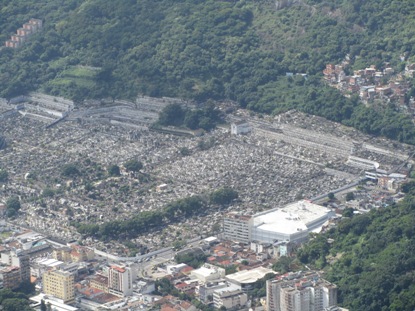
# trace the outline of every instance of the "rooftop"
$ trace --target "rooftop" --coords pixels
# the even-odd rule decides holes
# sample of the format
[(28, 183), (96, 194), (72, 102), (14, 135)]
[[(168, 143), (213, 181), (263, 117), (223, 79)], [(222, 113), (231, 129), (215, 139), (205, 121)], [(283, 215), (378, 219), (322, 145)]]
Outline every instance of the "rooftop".
[(216, 289), (215, 292), (220, 295), (224, 293), (237, 291), (242, 289), (238, 286), (234, 284), (229, 284), (229, 286), (222, 288)]
[(16, 266), (7, 266), (9, 267), (5, 267), (0, 269), (0, 273), (6, 273), (14, 271), (16, 271), (20, 270), (20, 268)]
[(29, 299), (37, 303), (41, 303), (41, 300), (44, 300), (46, 304), (50, 303), (52, 305), (52, 309), (58, 311), (76, 311), (80, 309), (73, 307), (63, 303), (60, 299), (53, 298), (49, 298), (47, 295), (43, 294), (41, 294), (32, 297)]
[(61, 261), (60, 261), (53, 259), (49, 259), (45, 258), (47, 259), (42, 259), (37, 262), (38, 264), (50, 267), (55, 267), (60, 265), (64, 263)]
[(284, 233), (291, 234), (299, 231), (308, 230), (308, 226), (314, 221), (326, 215), (332, 211), (325, 207), (308, 202), (308, 201), (303, 200), (288, 205), (282, 208), (273, 210), (273, 211), (265, 213), (257, 214), (254, 219), (254, 226), (259, 229), (266, 231), (276, 231)]
[(229, 281), (241, 284), (244, 283), (253, 283), (262, 278), (267, 274), (270, 273), (275, 273), (273, 270), (262, 267), (260, 267), (250, 270), (246, 270), (234, 273), (234, 274), (227, 275), (226, 277)]
[(108, 281), (108, 277), (98, 274), (97, 274), (90, 278), (92, 279), (89, 279), (99, 283), (103, 283), (103, 284), (107, 285)]
[(194, 270), (195, 273), (199, 273), (198, 274), (203, 276), (206, 277), (214, 273), (215, 273), (217, 272), (213, 269), (211, 269), (204, 267), (202, 267), (196, 270)]
[(213, 242), (218, 240), (218, 238), (213, 236), (207, 238), (205, 238), (204, 241), (209, 242)]
[(121, 273), (124, 273), (126, 270), (124, 268), (117, 266), (111, 266), (111, 269), (115, 270)]

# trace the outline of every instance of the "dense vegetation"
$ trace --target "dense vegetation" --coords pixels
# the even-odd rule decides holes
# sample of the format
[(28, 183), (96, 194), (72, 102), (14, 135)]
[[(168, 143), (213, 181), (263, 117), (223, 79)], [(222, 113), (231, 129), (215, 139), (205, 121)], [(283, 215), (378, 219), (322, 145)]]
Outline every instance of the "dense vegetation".
[(155, 294), (162, 295), (162, 296), (171, 295), (178, 297), (183, 300), (185, 300), (191, 302), (198, 310), (207, 311), (214, 311), (218, 310), (216, 309), (211, 305), (207, 305), (202, 303), (202, 302), (195, 298), (193, 298), (187, 294), (182, 292), (179, 292), (174, 286), (170, 280), (166, 278), (161, 278), (163, 279), (158, 279), (155, 284), (156, 288), (156, 290)]
[(211, 102), (206, 104), (203, 108), (191, 109), (184, 109), (181, 105), (177, 104), (172, 104), (168, 105), (161, 111), (159, 115), (159, 119), (157, 125), (167, 126), (171, 126), (186, 127), (193, 130), (198, 129), (211, 130), (218, 124), (222, 122), (221, 114), (219, 110), (215, 108), (214, 104)]
[(1, 136), (0, 137), (0, 150), (5, 149), (7, 147), (7, 143), (5, 138)]
[(8, 180), (9, 175), (8, 174), (7, 170), (0, 168), (0, 182), (3, 183), (7, 182)]
[(126, 170), (130, 172), (139, 172), (143, 167), (143, 166), (142, 162), (137, 160), (138, 159), (132, 159), (127, 161), (123, 164), (123, 165)]
[[(353, 216), (349, 219), (343, 220), (338, 227), (323, 235), (319, 235), (299, 251), (298, 256), (302, 263), (315, 266), (317, 268), (325, 268), (327, 272), (326, 278), (337, 284), (340, 290), (339, 300), (344, 306), (356, 311), (363, 310), (371, 311), (384, 310), (392, 311), (405, 310), (412, 311), (415, 307), (415, 226), (415, 184), (411, 183), (406, 189), (408, 195), (403, 201), (395, 205), (366, 214)], [(334, 239), (332, 243), (328, 243), (328, 238)]]
[(210, 201), (215, 204), (221, 205), (225, 205), (229, 204), (234, 200), (238, 198), (238, 192), (233, 189), (226, 187), (213, 191), (210, 195)]
[[(197, 308), (203, 311), (209, 311), (218, 310), (214, 308), (212, 304), (207, 305), (200, 302), (199, 300), (177, 290), (172, 283), (168, 278), (163, 278), (156, 281), (156, 290), (155, 294), (158, 294), (164, 296), (168, 295), (172, 295), (181, 298), (179, 299), (190, 301)], [(266, 275), (261, 279), (254, 283), (253, 288), (249, 293), (250, 298), (258, 299), (266, 295), (266, 281), (276, 276), (272, 273)], [(226, 311), (226, 309), (223, 305), (219, 310), (223, 311), (222, 310)]]
[[(382, 135), (415, 144), (415, 133), (411, 122), (391, 109), (368, 109), (322, 85), (318, 78), (326, 63), (340, 61), (348, 52), (352, 59), (354, 69), (373, 64), (380, 65), (387, 60), (399, 71), (406, 64), (399, 58), (404, 55), (408, 61), (413, 61), (415, 52), (415, 2), (408, 0), (375, 1), (345, 0), (326, 1), (320, 0), (304, 0), (297, 4), (276, 10), (274, 0), (253, 1), (244, 0), (234, 1), (145, 0), (83, 1), (79, 0), (61, 1), (7, 0), (2, 3), (0, 26), (2, 30), (0, 41), (4, 41), (31, 17), (44, 19), (44, 28), (41, 34), (36, 34), (23, 48), (16, 50), (4, 48), (0, 51), (0, 96), (10, 97), (29, 90), (40, 89), (48, 93), (62, 95), (79, 101), (86, 97), (134, 98), (138, 93), (156, 96), (174, 96), (204, 101), (229, 99), (258, 112), (275, 113), (294, 108), (354, 126), (370, 134)], [(188, 127), (211, 127), (201, 115), (188, 116)], [(310, 78), (305, 82), (299, 77), (285, 78), (286, 72), (307, 73)]]
[(15, 216), (20, 209), (21, 207), (21, 205), (18, 197), (14, 196), (12, 197), (10, 197), (6, 202), (6, 214), (8, 217), (12, 217)]
[(177, 253), (175, 256), (175, 261), (178, 263), (184, 263), (194, 268), (198, 268), (203, 265), (206, 261), (207, 257), (204, 253), (204, 252), (199, 249), (197, 250), (189, 250)]
[(24, 292), (14, 291), (9, 290), (11, 289), (4, 289), (0, 290), (0, 307), (1, 305), (3, 311), (33, 311), (33, 309), (28, 305), (30, 304), (28, 299)]
[(109, 221), (100, 225), (98, 224), (83, 224), (75, 223), (73, 224), (81, 234), (98, 237), (104, 240), (109, 239), (120, 239), (122, 240), (136, 236), (164, 226), (170, 223), (179, 221), (186, 218), (207, 213), (210, 206), (217, 203), (211, 200), (213, 194), (218, 193), (227, 193), (232, 195), (232, 198), (236, 198), (239, 194), (234, 190), (229, 188), (225, 188), (214, 191), (206, 197), (196, 195), (173, 201), (168, 204), (160, 211), (149, 211), (141, 212), (128, 220), (120, 221), (122, 220)]

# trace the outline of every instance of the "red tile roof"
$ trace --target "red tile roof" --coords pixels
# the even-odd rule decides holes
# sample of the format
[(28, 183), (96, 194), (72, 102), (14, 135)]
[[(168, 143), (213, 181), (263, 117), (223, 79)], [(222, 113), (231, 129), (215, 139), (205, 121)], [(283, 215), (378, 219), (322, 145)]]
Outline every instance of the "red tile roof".
[(111, 268), (121, 273), (124, 273), (126, 270), (123, 268), (116, 266), (111, 266)]
[(194, 268), (190, 266), (186, 267), (181, 270), (181, 273), (185, 274), (193, 270), (194, 270)]

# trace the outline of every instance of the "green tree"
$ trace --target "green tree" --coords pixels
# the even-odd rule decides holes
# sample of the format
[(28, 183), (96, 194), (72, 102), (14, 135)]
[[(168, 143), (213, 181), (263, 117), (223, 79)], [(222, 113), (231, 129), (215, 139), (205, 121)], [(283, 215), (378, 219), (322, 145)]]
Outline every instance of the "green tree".
[(78, 168), (78, 165), (73, 163), (69, 163), (71, 164), (67, 164), (63, 167), (61, 172), (62, 176), (67, 177), (75, 177), (81, 175), (81, 174)]
[(7, 217), (12, 218), (16, 216), (17, 215), (17, 211), (13, 209), (7, 209), (6, 212)]
[(55, 195), (55, 191), (53, 189), (49, 188), (46, 188), (42, 191), (42, 195), (45, 197), (53, 197)]
[(196, 249), (196, 251), (186, 251), (186, 250), (179, 253), (175, 256), (175, 261), (179, 263), (184, 263), (194, 268), (198, 268), (202, 265), (203, 265), (206, 260), (207, 256), (199, 249)]
[(330, 192), (328, 195), (328, 199), (332, 201), (335, 200), (335, 196), (334, 193)]
[(120, 167), (117, 165), (111, 165), (108, 169), (108, 173), (109, 175), (114, 177), (119, 176), (120, 176)]
[(6, 207), (9, 209), (11, 209), (17, 212), (21, 207), (20, 201), (18, 197), (14, 196), (11, 196), (6, 202)]
[(229, 204), (238, 197), (238, 192), (230, 188), (226, 187), (213, 191), (210, 195), (210, 199), (211, 203), (222, 205), (226, 205)]
[(5, 138), (1, 136), (0, 137), (0, 150), (5, 149), (7, 147), (7, 143)]
[(47, 307), (45, 302), (43, 299), (41, 300), (40, 311), (47, 311)]
[(32, 310), (34, 309), (30, 308), (28, 300), (24, 299), (13, 298), (9, 298), (2, 301), (3, 310), (6, 311), (34, 311)]
[(178, 126), (182, 125), (185, 117), (185, 111), (180, 104), (170, 104), (163, 108), (163, 109), (160, 113), (158, 123), (162, 125), (169, 125)]
[(216, 234), (220, 232), (222, 228), (222, 226), (221, 222), (216, 222), (216, 223), (212, 225), (212, 229), (211, 229), (213, 234)]
[(355, 199), (354, 193), (352, 192), (348, 192), (346, 195), (345, 199), (347, 200), (345, 201), (350, 201)]
[(354, 209), (352, 208), (347, 208), (343, 210), (342, 215), (344, 217), (352, 217), (353, 215)]
[(407, 193), (413, 192), (415, 189), (415, 180), (411, 180), (411, 181), (404, 183), (401, 187), (402, 192)]
[(291, 266), (293, 259), (289, 257), (285, 256), (281, 256), (275, 264), (273, 264), (272, 269), (277, 272), (279, 272), (282, 274), (286, 273), (291, 271)]
[(234, 265), (229, 265), (225, 267), (225, 273), (226, 275), (231, 274), (233, 274), (237, 272), (237, 265), (233, 264)]
[(4, 169), (0, 169), (0, 182), (7, 182), (9, 176), (7, 171)]
[(181, 147), (179, 151), (182, 156), (189, 156), (191, 153), (190, 149), (186, 147)]
[(131, 159), (123, 164), (123, 165), (127, 171), (138, 172), (143, 168), (143, 163), (135, 159)]

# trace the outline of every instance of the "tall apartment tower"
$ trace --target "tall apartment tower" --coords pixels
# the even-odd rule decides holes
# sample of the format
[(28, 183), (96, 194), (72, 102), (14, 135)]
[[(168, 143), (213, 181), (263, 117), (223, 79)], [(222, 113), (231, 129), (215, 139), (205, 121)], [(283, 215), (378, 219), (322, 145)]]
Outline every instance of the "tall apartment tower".
[(19, 287), (21, 283), (20, 268), (15, 266), (9, 266), (1, 269), (0, 270), (0, 284), (2, 288), (15, 289)]
[(11, 250), (13, 251), (5, 252), (1, 253), (0, 261), (5, 265), (19, 267), (20, 269), (20, 274), (21, 282), (30, 282), (30, 257), (23, 251), (17, 251)]
[(132, 274), (130, 268), (126, 267), (121, 267), (113, 265), (109, 267), (108, 274), (108, 289), (109, 293), (121, 297), (128, 296), (132, 295), (133, 291), (132, 280)]
[(22, 252), (23, 253), (14, 253), (11, 258), (11, 265), (14, 266), (18, 266), (20, 269), (21, 277), (21, 281), (24, 283), (30, 282), (30, 275), (31, 277), (30, 270), (30, 256)]
[(62, 299), (64, 303), (70, 303), (74, 302), (75, 297), (74, 288), (74, 274), (67, 271), (51, 270), (44, 273), (42, 277), (43, 279), (43, 292), (48, 295), (51, 295), (57, 298)]
[(242, 215), (235, 213), (230, 213), (225, 216), (223, 222), (223, 226), (225, 238), (232, 241), (245, 243), (248, 244), (251, 240), (251, 229), (253, 225), (253, 217), (248, 215)]
[(267, 311), (324, 311), (327, 307), (337, 306), (337, 286), (322, 279), (315, 273), (307, 273), (309, 274), (290, 275), (284, 276), (274, 280), (269, 280), (266, 285), (267, 295)]

